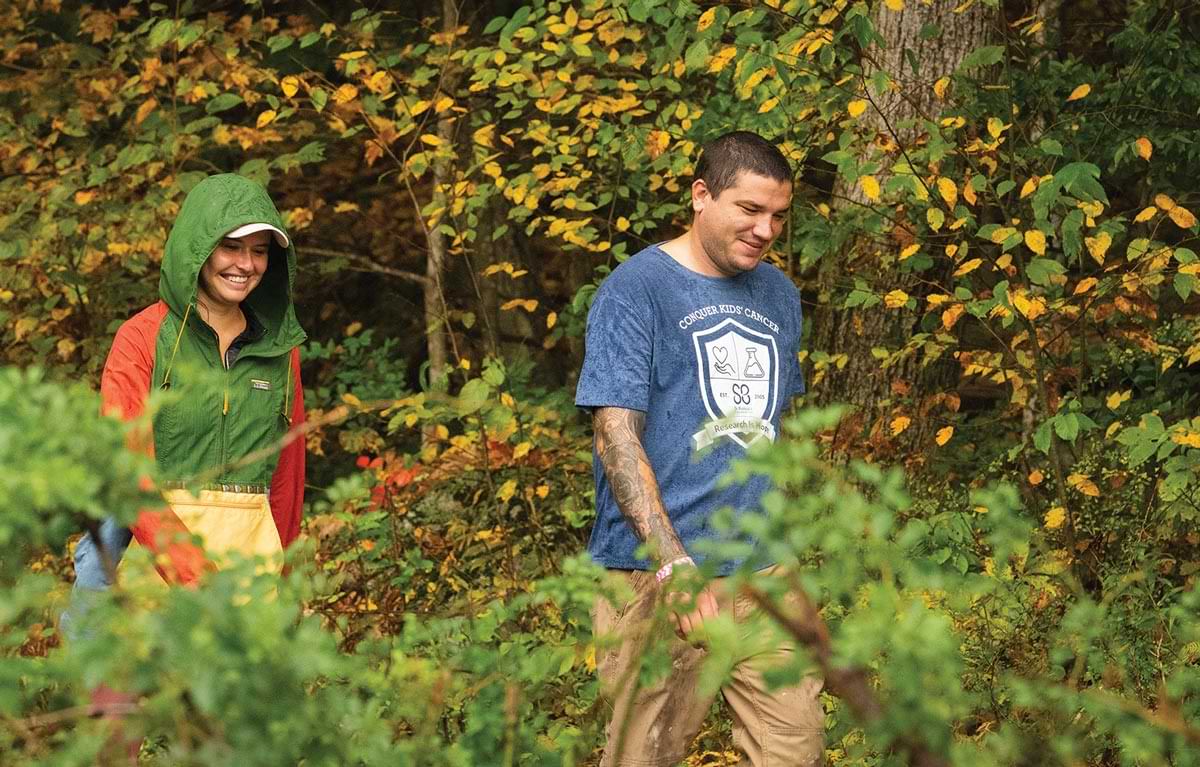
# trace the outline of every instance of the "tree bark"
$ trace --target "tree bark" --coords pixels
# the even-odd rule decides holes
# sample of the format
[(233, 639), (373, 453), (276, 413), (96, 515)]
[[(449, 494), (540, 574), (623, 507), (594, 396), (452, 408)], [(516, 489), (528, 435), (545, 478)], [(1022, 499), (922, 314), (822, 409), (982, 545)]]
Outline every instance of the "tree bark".
[[(448, 251), (445, 234), (440, 230), (441, 221), (448, 215), (449, 194), (452, 184), (450, 160), (440, 155), (432, 164), (433, 180), (433, 209), (442, 211), (427, 227), (427, 239), (429, 251), (426, 263), (424, 294), (424, 316), (430, 383), (435, 386), (444, 378), (447, 369), (449, 330), (444, 288), (442, 282), (447, 260)], [(458, 27), (458, 9), (453, 0), (442, 0), (443, 32), (450, 36)], [(453, 141), (454, 119), (448, 110), (437, 122), (436, 132), (442, 146), (450, 146)], [(454, 90), (447, 85), (446, 90)]]
[[(871, 351), (879, 347), (895, 353), (920, 331), (920, 312), (888, 309), (882, 304), (867, 308), (840, 309), (845, 286), (861, 278), (880, 295), (899, 287), (920, 299), (927, 290), (899, 269), (895, 259), (881, 260), (883, 247), (899, 252), (913, 238), (903, 213), (888, 211), (897, 221), (891, 241), (882, 247), (877, 237), (853, 237), (842, 252), (826, 259), (819, 274), (819, 302), (813, 313), (813, 349), (847, 357), (844, 366), (829, 365), (813, 379), (813, 399), (819, 404), (845, 402), (855, 406), (857, 416), (850, 422), (880, 437), (891, 414), (899, 412), (899, 397), (911, 400), (904, 412), (913, 420), (895, 446), (908, 449), (928, 439), (937, 422), (923, 416), (938, 393), (953, 385), (959, 368), (953, 359), (939, 359), (931, 363), (920, 350), (892, 361), (885, 370)], [(897, 13), (878, 3), (873, 22), (887, 47), (873, 46), (863, 52), (864, 83), (879, 71), (888, 73), (894, 87), (869, 96), (872, 105), (859, 121), (889, 148), (880, 158), (883, 168), (876, 176), (881, 183), (889, 177), (892, 164), (908, 158), (907, 152), (925, 131), (921, 125), (901, 125), (907, 121), (936, 118), (941, 106), (932, 86), (938, 79), (952, 75), (967, 54), (992, 38), (996, 12), (980, 1), (958, 14), (959, 1), (935, 0), (930, 5), (912, 1)], [(861, 205), (882, 206), (866, 199), (859, 185), (839, 180), (834, 187), (834, 211), (850, 211)], [(935, 24), (941, 35), (925, 40), (921, 33)], [(950, 276), (948, 264), (944, 274), (921, 275), (937, 283)], [(930, 171), (917, 167), (918, 175)]]

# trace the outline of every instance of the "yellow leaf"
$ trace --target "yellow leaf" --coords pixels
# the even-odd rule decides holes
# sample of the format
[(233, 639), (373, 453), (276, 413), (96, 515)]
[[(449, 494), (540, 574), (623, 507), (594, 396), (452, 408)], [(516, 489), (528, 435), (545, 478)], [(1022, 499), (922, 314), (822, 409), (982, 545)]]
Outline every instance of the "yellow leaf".
[(1066, 517), (1066, 511), (1062, 506), (1057, 506), (1050, 509), (1046, 514), (1044, 520), (1044, 524), (1047, 529), (1058, 529), (1065, 523)]
[(949, 179), (944, 177), (939, 177), (936, 182), (939, 194), (946, 203), (951, 208), (956, 204), (958, 195), (955, 183)]
[(498, 499), (503, 502), (506, 502), (514, 496), (517, 488), (517, 484), (516, 480), (510, 479), (503, 484), (496, 493)]
[(368, 53), (364, 50), (358, 50), (340, 54), (338, 59), (349, 61), (365, 57)]
[(898, 416), (890, 422), (890, 428), (892, 436), (897, 436), (908, 428), (911, 422), (910, 418), (906, 416)]
[(1189, 229), (1196, 225), (1197, 221), (1195, 215), (1185, 208), (1181, 206), (1176, 206), (1169, 211), (1168, 215), (1175, 224), (1180, 227), (1185, 229)]
[(999, 138), (1005, 129), (1010, 126), (1004, 124), (1003, 121), (995, 117), (989, 117), (987, 123), (987, 128), (989, 135), (993, 138)]
[(1141, 223), (1149, 220), (1157, 214), (1158, 208), (1152, 205), (1145, 208), (1135, 216), (1134, 221), (1136, 223)]
[(1073, 295), (1080, 295), (1089, 291), (1098, 284), (1098, 280), (1092, 276), (1081, 280), (1073, 291)]
[(92, 201), (97, 195), (97, 191), (93, 189), (91, 190), (81, 190), (76, 192), (74, 196), (74, 201), (77, 205), (82, 206), (86, 205)]
[(616, 229), (620, 232), (624, 232), (628, 230), (630, 226), (630, 223), (628, 219), (622, 216), (617, 219), (615, 223)]
[(1110, 247), (1112, 240), (1111, 235), (1107, 232), (1101, 232), (1095, 237), (1085, 237), (1085, 244), (1090, 254), (1101, 267), (1104, 263), (1106, 250)]
[(766, 101), (759, 107), (758, 112), (759, 114), (763, 114), (772, 110), (779, 104), (779, 97), (772, 97)]
[(950, 244), (945, 246), (944, 250), (945, 254), (949, 258), (954, 258), (957, 254), (959, 250), (959, 245), (955, 244)]
[(513, 459), (519, 459), (527, 455), (532, 448), (532, 442), (524, 441), (515, 446), (513, 453)]
[(880, 191), (880, 186), (877, 180), (874, 176), (869, 175), (861, 177), (860, 181), (864, 194), (868, 200), (875, 201), (879, 201)]
[(362, 403), (360, 399), (352, 393), (346, 392), (341, 395), (342, 401), (349, 405), (356, 408), (362, 408)]
[(333, 94), (332, 98), (336, 104), (345, 104), (355, 99), (358, 94), (357, 88), (351, 84), (347, 83), (340, 86)]
[(714, 23), (717, 7), (714, 6), (703, 13), (700, 17), (697, 24), (697, 32), (703, 32)]
[(434, 147), (439, 147), (442, 143), (441, 138), (433, 134), (422, 134), (419, 139), (424, 143)]
[(1040, 485), (1044, 478), (1043, 472), (1035, 468), (1028, 476), (1029, 483), (1034, 486)]
[(1045, 301), (1037, 297), (1031, 299), (1024, 291), (1019, 290), (1010, 294), (1010, 302), (1019, 313), (1031, 320), (1033, 320), (1045, 313), (1046, 309)]
[(459, 362), (460, 367), (465, 370), (470, 370), (472, 362), (467, 358), (462, 358)]
[(889, 10), (897, 12), (903, 10), (904, 6), (904, 0), (884, 0), (886, 6)]
[(1160, 209), (1168, 212), (1176, 207), (1177, 205), (1173, 199), (1167, 195), (1160, 193), (1155, 195), (1154, 200), (1155, 205)]
[(963, 263), (953, 274), (954, 277), (962, 276), (967, 274), (981, 266), (983, 262), (981, 258), (974, 258)]
[(518, 299), (510, 300), (501, 305), (500, 310), (505, 311), (520, 307), (519, 308), (531, 313), (536, 310), (539, 301), (535, 299)]
[(454, 105), (454, 100), (447, 96), (442, 96), (434, 105), (434, 111), (439, 114), (444, 112)]
[(495, 125), (488, 125), (476, 130), (473, 134), (473, 140), (475, 143), (488, 148), (492, 148), (494, 143)]
[(850, 117), (855, 118), (859, 117), (866, 111), (868, 104), (867, 100), (860, 99), (849, 102), (847, 109)]
[(951, 296), (944, 294), (932, 294), (926, 297), (926, 300), (930, 307), (935, 307), (952, 300)]
[(1012, 261), (1012, 253), (1005, 253), (996, 260), (996, 267), (999, 269), (1008, 269)]
[(1131, 398), (1132, 390), (1127, 390), (1119, 392), (1114, 392), (1107, 397), (1105, 401), (1107, 407), (1111, 410), (1116, 410), (1123, 403)]
[(952, 329), (963, 313), (965, 309), (962, 304), (954, 304), (942, 312), (942, 322), (945, 329), (948, 330)]
[(140, 125), (154, 110), (158, 105), (157, 99), (151, 98), (141, 104), (138, 109), (135, 116), (135, 125)]
[(1135, 142), (1137, 154), (1144, 160), (1149, 161), (1151, 158), (1153, 151), (1153, 146), (1150, 140), (1145, 137), (1140, 137)]
[(283, 78), (280, 82), (281, 89), (286, 98), (291, 98), (299, 91), (300, 82), (297, 77), (289, 75)]
[(904, 307), (909, 299), (908, 294), (902, 290), (897, 289), (891, 291), (885, 295), (884, 300), (885, 305), (889, 308), (895, 309)]
[(1082, 494), (1093, 497), (1098, 497), (1100, 494), (1098, 489), (1094, 482), (1086, 475), (1079, 473), (1075, 473), (1068, 476), (1067, 481), (1068, 486), (1073, 487)]
[(1015, 229), (1011, 227), (1000, 227), (993, 231), (990, 238), (993, 243), (1002, 244), (1016, 233)]
[(1032, 229), (1025, 232), (1024, 239), (1026, 246), (1032, 251), (1038, 255), (1044, 255), (1046, 251), (1046, 238), (1044, 233), (1036, 229)]
[(920, 248), (919, 243), (912, 243), (901, 251), (899, 258), (900, 262), (908, 258), (917, 253)]
[(1038, 185), (1038, 177), (1030, 177), (1023, 185), (1018, 196), (1022, 199), (1028, 196), (1034, 192)]
[(564, 15), (564, 22), (570, 27), (574, 28), (578, 23), (578, 14), (574, 7), (568, 7)]
[(1081, 99), (1087, 96), (1091, 90), (1090, 84), (1084, 84), (1077, 86), (1071, 93), (1067, 99), (1068, 102)]
[(935, 82), (933, 86), (933, 90), (938, 99), (944, 100), (950, 81), (950, 77), (942, 77)]
[(970, 180), (966, 180), (963, 185), (962, 194), (963, 199), (970, 205), (975, 205), (977, 201), (977, 196)]
[(546, 325), (547, 329), (551, 329), (556, 325), (557, 319), (557, 313), (552, 311), (547, 316), (546, 321)]
[(948, 426), (941, 429), (936, 433), (935, 440), (937, 445), (943, 446), (952, 438), (954, 431), (954, 426)]
[(1190, 430), (1176, 432), (1172, 434), (1172, 441), (1183, 446), (1195, 448), (1200, 448), (1200, 433)]
[(940, 230), (944, 223), (944, 214), (939, 208), (931, 207), (926, 211), (926, 219), (931, 229), (936, 232)]
[(277, 114), (275, 110), (266, 110), (258, 116), (255, 127), (260, 129), (271, 123), (275, 118)]

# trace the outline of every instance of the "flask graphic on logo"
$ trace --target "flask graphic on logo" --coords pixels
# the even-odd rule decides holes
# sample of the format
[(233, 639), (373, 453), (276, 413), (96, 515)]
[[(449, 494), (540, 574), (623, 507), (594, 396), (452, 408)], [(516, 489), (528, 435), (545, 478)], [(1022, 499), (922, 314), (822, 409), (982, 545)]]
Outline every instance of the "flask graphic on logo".
[(765, 377), (765, 372), (761, 364), (757, 358), (757, 353), (758, 349), (754, 347), (750, 347), (746, 349), (748, 357), (743, 373), (743, 377), (748, 378), (761, 378)]

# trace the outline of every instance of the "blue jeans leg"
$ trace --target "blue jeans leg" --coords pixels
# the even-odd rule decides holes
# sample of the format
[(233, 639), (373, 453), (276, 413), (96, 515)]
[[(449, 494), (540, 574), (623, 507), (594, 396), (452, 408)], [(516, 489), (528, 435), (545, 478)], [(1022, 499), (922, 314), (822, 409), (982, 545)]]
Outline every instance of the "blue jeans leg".
[[(74, 557), (75, 581), (69, 605), (60, 618), (60, 626), (66, 638), (71, 639), (77, 636), (98, 593), (112, 586), (112, 580), (105, 568), (99, 546), (89, 533), (85, 533), (76, 546)], [(99, 527), (99, 539), (114, 570), (132, 539), (131, 532), (110, 518), (102, 521)]]

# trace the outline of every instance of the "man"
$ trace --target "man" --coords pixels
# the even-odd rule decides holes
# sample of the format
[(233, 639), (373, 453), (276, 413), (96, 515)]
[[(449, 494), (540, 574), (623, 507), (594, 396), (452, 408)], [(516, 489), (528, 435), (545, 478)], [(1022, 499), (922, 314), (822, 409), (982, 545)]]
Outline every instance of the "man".
[[(603, 767), (669, 765), (682, 761), (713, 700), (698, 690), (704, 625), (720, 614), (731, 614), (742, 628), (743, 645), (753, 657), (742, 658), (722, 692), (733, 713), (735, 742), (754, 767), (820, 764), (823, 754), (823, 719), (819, 701), (820, 681), (809, 677), (796, 686), (768, 691), (761, 668), (785, 659), (793, 649), (781, 640), (760, 653), (765, 618), (725, 588), (723, 580), (739, 563), (727, 562), (694, 598), (679, 585), (679, 578), (700, 560), (695, 543), (716, 536), (709, 519), (721, 508), (754, 511), (768, 486), (765, 476), (718, 489), (718, 480), (751, 443), (777, 436), (781, 411), (804, 389), (797, 358), (802, 323), (798, 290), (781, 271), (760, 261), (783, 227), (791, 203), (792, 170), (777, 148), (752, 132), (732, 132), (704, 146), (691, 189), (693, 225), (676, 239), (644, 249), (619, 266), (601, 286), (589, 315), (585, 359), (575, 402), (593, 410), (597, 517), (588, 548), (594, 560), (627, 579), (635, 598), (627, 605), (596, 604), (595, 634), (620, 637), (620, 646), (598, 659), (602, 686), (613, 705)], [(670, 638), (671, 671), (664, 681), (638, 690), (637, 669), (659, 597), (667, 600), (677, 636)], [(635, 555), (642, 543), (651, 552), (649, 561)]]

